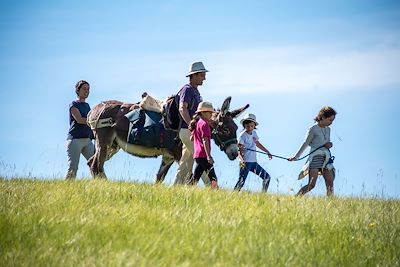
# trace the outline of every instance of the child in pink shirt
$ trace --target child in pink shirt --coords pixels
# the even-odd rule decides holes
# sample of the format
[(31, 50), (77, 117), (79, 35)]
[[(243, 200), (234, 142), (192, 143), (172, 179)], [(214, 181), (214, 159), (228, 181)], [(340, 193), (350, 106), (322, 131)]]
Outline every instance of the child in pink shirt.
[(213, 165), (214, 163), (213, 159), (211, 155), (211, 131), (210, 126), (212, 114), (214, 111), (212, 104), (209, 102), (201, 102), (198, 106), (196, 113), (191, 122), (189, 126), (189, 130), (192, 131), (191, 138), (194, 143), (194, 153), (193, 157), (196, 163), (194, 174), (189, 181), (189, 184), (197, 184), (200, 178), (204, 171), (206, 171), (211, 182), (211, 188), (215, 189), (218, 188), (217, 180)]

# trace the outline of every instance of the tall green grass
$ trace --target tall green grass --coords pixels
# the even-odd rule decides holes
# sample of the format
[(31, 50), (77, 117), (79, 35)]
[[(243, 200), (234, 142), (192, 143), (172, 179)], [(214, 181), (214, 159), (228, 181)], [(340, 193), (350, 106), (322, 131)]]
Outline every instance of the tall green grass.
[(167, 187), (142, 184), (100, 181), (77, 181), (73, 182), (21, 180), (2, 180), (0, 184), (0, 265), (5, 266), (400, 266), (400, 202), (391, 200), (319, 198), (304, 197), (300, 198), (249, 193), (234, 193), (221, 190), (215, 191), (193, 187)]

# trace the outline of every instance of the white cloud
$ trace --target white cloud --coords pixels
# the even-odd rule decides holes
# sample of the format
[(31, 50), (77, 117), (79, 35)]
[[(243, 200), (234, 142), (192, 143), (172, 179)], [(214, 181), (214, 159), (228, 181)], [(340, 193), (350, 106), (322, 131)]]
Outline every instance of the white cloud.
[(400, 86), (400, 50), (368, 51), (325, 51), (321, 48), (314, 49), (306, 48), (287, 47), (282, 49), (274, 49), (251, 51), (232, 51), (209, 55), (210, 60), (209, 64), (212, 69), (209, 75), (208, 87), (211, 89), (209, 93), (217, 94), (221, 93), (226, 94), (227, 90), (230, 94), (281, 92), (297, 92), (315, 90), (337, 91), (350, 90), (369, 90), (378, 89), (389, 86)]
[(400, 87), (400, 49), (382, 47), (378, 49), (361, 50), (326, 47), (311, 47), (290, 46), (281, 48), (267, 48), (263, 49), (198, 52), (194, 54), (176, 52), (172, 53), (161, 52), (153, 53), (114, 55), (102, 58), (100, 62), (93, 61), (93, 78), (98, 84), (99, 95), (109, 94), (132, 99), (139, 98), (141, 93), (146, 90), (161, 98), (174, 93), (188, 80), (185, 76), (192, 61), (203, 60), (206, 67), (209, 71), (203, 90), (207, 91), (207, 95), (238, 95), (252, 93), (279, 93), (302, 92), (317, 90), (330, 92), (335, 91), (358, 90), (375, 90), (387, 87)]

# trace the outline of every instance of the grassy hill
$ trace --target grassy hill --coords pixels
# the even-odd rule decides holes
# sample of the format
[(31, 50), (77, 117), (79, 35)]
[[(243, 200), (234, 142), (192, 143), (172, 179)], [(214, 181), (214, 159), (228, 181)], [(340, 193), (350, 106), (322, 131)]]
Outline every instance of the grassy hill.
[(180, 187), (168, 188), (164, 186), (101, 181), (77, 181), (73, 182), (25, 180), (0, 180), (0, 265), (5, 266), (400, 266), (400, 202), (374, 199), (300, 198), (249, 193), (235, 193), (223, 191), (212, 191), (195, 187)]

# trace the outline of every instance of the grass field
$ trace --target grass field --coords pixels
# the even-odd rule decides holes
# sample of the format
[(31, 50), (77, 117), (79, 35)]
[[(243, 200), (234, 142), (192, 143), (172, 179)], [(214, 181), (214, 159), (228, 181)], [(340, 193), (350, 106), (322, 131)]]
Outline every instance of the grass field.
[(72, 182), (28, 180), (0, 180), (0, 266), (7, 266), (400, 266), (400, 201), (371, 199), (314, 198), (310, 197), (299, 198), (251, 193), (234, 193), (221, 190), (215, 191), (193, 187), (172, 187), (105, 181), (78, 181)]

